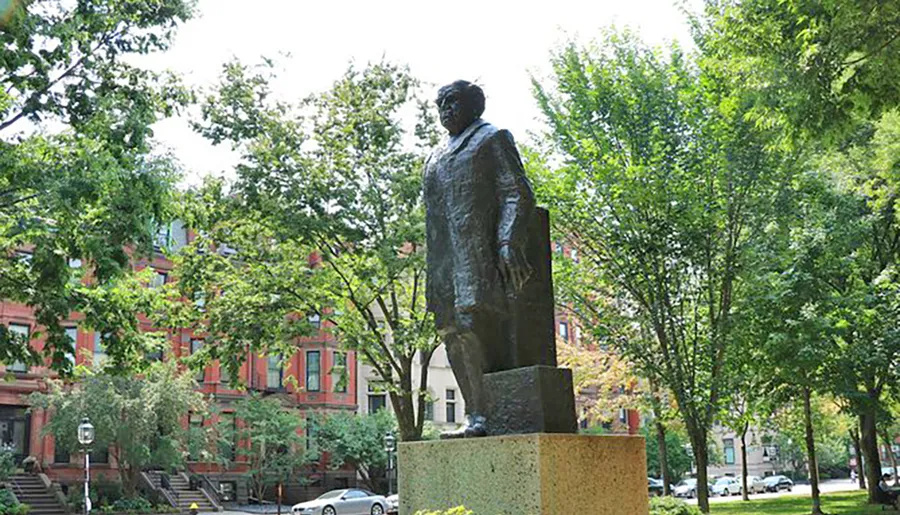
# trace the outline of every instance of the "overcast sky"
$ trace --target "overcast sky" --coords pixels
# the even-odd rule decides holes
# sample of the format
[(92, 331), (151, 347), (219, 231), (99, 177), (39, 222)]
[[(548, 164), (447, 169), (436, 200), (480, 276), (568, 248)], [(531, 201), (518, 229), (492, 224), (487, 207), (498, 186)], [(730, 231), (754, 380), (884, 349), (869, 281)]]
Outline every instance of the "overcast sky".
[[(497, 126), (510, 129), (518, 139), (525, 140), (528, 132), (540, 129), (540, 120), (530, 91), (529, 72), (545, 73), (550, 49), (570, 37), (593, 38), (601, 28), (613, 24), (638, 30), (647, 43), (660, 44), (674, 40), (691, 44), (686, 21), (673, 0), (553, 0), (549, 1), (463, 0), (437, 2), (429, 0), (199, 0), (199, 16), (181, 28), (171, 51), (141, 61), (156, 69), (170, 68), (183, 74), (190, 85), (209, 86), (215, 82), (222, 63), (234, 57), (251, 62), (289, 52), (291, 58), (282, 60), (279, 90), (282, 95), (298, 98), (327, 88), (345, 70), (351, 59), (361, 65), (385, 57), (393, 62), (410, 64), (412, 73), (425, 82), (440, 85), (458, 79), (477, 80), (487, 93), (487, 107), (484, 117)], [(191, 131), (184, 120), (176, 119), (158, 123), (156, 137), (175, 152), (189, 174), (187, 183), (194, 183), (206, 173), (220, 173), (232, 167), (235, 158), (227, 148), (213, 148)]]

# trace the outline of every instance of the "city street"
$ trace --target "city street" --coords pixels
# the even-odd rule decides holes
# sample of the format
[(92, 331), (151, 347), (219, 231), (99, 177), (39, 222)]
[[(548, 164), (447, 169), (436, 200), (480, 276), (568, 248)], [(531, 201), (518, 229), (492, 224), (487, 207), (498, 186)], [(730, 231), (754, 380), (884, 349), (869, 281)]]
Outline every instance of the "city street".
[[(858, 484), (854, 481), (852, 482), (848, 479), (838, 479), (834, 480), (827, 480), (820, 483), (820, 491), (823, 493), (857, 490)], [(751, 499), (762, 499), (793, 495), (804, 496), (811, 496), (811, 490), (809, 484), (800, 484), (795, 486), (791, 492), (783, 491), (776, 493), (755, 494), (751, 495)], [(740, 500), (741, 496), (730, 496), (728, 497), (711, 497), (709, 502), (714, 503), (734, 501)], [(696, 504), (696, 499), (691, 499), (686, 501), (691, 504)]]

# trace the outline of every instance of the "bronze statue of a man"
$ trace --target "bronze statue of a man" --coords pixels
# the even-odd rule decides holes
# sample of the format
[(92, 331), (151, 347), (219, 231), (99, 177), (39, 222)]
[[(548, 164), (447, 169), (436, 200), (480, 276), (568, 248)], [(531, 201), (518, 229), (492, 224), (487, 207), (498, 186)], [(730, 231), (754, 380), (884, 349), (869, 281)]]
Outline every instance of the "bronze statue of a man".
[(480, 118), (485, 108), (485, 97), (480, 87), (467, 81), (457, 81), (440, 89), (437, 99), (441, 123), (448, 132), (447, 140), (426, 161), (424, 181), (427, 235), (427, 308), (435, 314), (436, 324), (444, 340), (451, 365), (466, 404), (466, 426), (443, 437), (469, 437), (486, 435), (490, 420), (486, 420), (487, 394), (484, 385), (484, 374), (515, 368), (512, 320), (517, 295), (529, 281), (533, 270), (526, 257), (529, 224), (536, 213), (534, 197), (511, 133), (496, 128)]

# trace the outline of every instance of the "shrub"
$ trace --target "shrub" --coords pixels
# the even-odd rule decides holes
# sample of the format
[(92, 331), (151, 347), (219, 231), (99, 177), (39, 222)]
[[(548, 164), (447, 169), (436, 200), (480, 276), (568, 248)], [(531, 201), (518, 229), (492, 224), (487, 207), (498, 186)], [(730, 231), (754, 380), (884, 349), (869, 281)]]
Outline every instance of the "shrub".
[(473, 512), (464, 508), (463, 506), (458, 506), (460, 507), (452, 508), (446, 511), (426, 511), (424, 510), (416, 512), (416, 515), (472, 515)]
[(13, 448), (8, 446), (2, 446), (0, 449), (0, 482), (5, 482), (15, 473), (16, 467), (15, 452)]
[(682, 501), (671, 497), (653, 497), (650, 501), (650, 515), (702, 515), (699, 509), (695, 506), (689, 505)]
[(141, 497), (137, 497), (131, 499), (127, 498), (117, 499), (112, 505), (112, 509), (117, 512), (138, 513), (142, 514), (146, 513), (150, 513), (154, 511), (153, 503)]
[(0, 491), (0, 515), (17, 515), (14, 513), (20, 505), (10, 491), (5, 489)]

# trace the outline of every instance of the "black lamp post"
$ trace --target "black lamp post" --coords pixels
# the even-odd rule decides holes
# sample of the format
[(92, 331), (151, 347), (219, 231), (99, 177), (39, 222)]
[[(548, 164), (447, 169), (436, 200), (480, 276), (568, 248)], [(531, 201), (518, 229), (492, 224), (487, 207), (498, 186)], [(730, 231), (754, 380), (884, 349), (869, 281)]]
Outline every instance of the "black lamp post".
[(81, 424), (77, 427), (77, 437), (84, 450), (85, 464), (84, 496), (85, 508), (85, 515), (89, 514), (91, 510), (91, 503), (89, 495), (90, 469), (90, 461), (89, 446), (94, 442), (95, 434), (94, 426), (90, 423), (89, 418), (84, 417)]
[(393, 458), (396, 445), (396, 439), (391, 432), (387, 432), (385, 436), (385, 449), (388, 459), (387, 475), (388, 483), (388, 496), (392, 495), (392, 472), (394, 469), (394, 462)]

